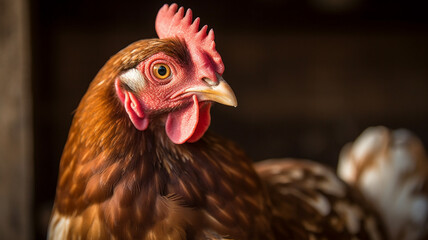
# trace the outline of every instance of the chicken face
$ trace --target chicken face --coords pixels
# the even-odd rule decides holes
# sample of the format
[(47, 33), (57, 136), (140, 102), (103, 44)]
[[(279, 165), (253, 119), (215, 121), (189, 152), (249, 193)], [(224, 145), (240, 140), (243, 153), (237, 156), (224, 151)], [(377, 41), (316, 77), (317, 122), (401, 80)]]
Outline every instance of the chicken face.
[[(211, 102), (216, 102), (236, 107), (237, 102), (233, 91), (221, 76), (225, 69), (220, 56), (215, 49), (214, 34), (212, 30), (208, 34), (206, 25), (199, 31), (199, 18), (192, 23), (192, 14), (189, 9), (184, 17), (184, 8), (177, 9), (177, 5), (174, 4), (170, 6), (166, 5), (160, 10), (156, 22), (156, 29), (161, 39), (147, 40), (155, 42), (157, 51), (148, 56), (135, 67), (127, 70), (120, 74), (116, 80), (116, 91), (126, 110), (130, 119), (136, 128), (142, 131), (148, 128), (151, 116), (165, 116), (162, 120), (165, 125), (165, 130), (169, 137), (174, 143), (179, 144), (186, 142), (194, 142), (200, 139), (208, 128), (210, 123), (210, 112)], [(138, 51), (131, 51), (135, 54), (139, 54)]]

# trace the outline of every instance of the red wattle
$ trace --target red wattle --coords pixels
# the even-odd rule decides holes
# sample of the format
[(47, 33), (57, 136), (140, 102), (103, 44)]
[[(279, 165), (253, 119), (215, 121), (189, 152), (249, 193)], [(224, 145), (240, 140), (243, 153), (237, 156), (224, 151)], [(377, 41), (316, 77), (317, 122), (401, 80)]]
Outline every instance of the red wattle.
[(211, 119), (210, 114), (211, 103), (206, 103), (202, 105), (199, 112), (199, 120), (196, 128), (194, 133), (193, 134), (188, 140), (188, 142), (195, 142), (199, 140), (202, 137), (209, 127)]
[(205, 103), (200, 106), (197, 97), (193, 95), (193, 102), (188, 106), (184, 108), (170, 113), (167, 118), (165, 128), (167, 134), (171, 141), (177, 144), (182, 144), (186, 142), (195, 142), (199, 140), (204, 134), (208, 128), (210, 124), (211, 119), (210, 114), (211, 103)]
[(199, 107), (197, 97), (193, 95), (193, 103), (188, 106), (187, 107), (170, 113), (167, 118), (165, 128), (167, 134), (171, 141), (177, 144), (181, 144), (186, 142), (192, 136), (195, 131), (198, 124), (199, 118)]

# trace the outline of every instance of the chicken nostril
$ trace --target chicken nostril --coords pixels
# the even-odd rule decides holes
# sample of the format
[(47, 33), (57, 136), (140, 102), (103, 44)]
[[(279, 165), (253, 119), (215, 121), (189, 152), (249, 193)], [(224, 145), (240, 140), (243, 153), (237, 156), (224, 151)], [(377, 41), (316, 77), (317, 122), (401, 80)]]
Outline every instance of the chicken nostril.
[(204, 78), (201, 79), (208, 84), (210, 86), (217, 86), (219, 83), (219, 81), (212, 80), (209, 78), (204, 77)]

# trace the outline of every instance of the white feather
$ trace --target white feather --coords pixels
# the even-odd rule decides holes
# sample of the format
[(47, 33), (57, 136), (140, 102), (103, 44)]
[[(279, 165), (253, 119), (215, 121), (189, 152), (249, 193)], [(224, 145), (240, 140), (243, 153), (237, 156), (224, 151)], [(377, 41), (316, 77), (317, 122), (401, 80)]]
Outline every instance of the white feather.
[(47, 239), (51, 240), (62, 239), (66, 239), (69, 234), (70, 226), (70, 222), (71, 222), (70, 218), (62, 216), (55, 212), (52, 216), (49, 227), (48, 231), (48, 235)]
[[(338, 172), (343, 179), (352, 185), (357, 186), (379, 211), (388, 229), (389, 235), (392, 239), (408, 240), (419, 239), (424, 233), (428, 220), (428, 197), (421, 191), (423, 184), (427, 182), (427, 177), (420, 172), (418, 168), (424, 168), (428, 167), (427, 157), (423, 151), (415, 151), (415, 149), (423, 149), (423, 147), (418, 139), (407, 130), (399, 130), (392, 132), (383, 127), (367, 129), (354, 143), (351, 147), (348, 146), (341, 155)], [(355, 178), (359, 173), (359, 179)]]

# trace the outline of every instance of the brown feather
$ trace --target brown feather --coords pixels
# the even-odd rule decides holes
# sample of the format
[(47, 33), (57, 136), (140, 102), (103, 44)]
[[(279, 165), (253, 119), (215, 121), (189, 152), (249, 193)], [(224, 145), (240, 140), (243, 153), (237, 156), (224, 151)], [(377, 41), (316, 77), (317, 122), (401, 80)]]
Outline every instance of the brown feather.
[[(169, 237), (173, 239), (205, 238), (207, 236), (220, 236), (238, 239), (270, 239), (270, 216), (267, 210), (269, 203), (260, 181), (251, 165), (251, 161), (232, 143), (208, 133), (204, 138), (193, 144), (188, 143), (180, 145), (173, 144), (166, 135), (162, 121), (162, 113), (152, 114), (151, 124), (147, 130), (139, 131), (134, 128), (115, 93), (114, 80), (121, 72), (133, 67), (152, 54), (161, 51), (185, 63), (188, 56), (183, 43), (175, 39), (165, 40), (153, 39), (136, 42), (113, 56), (99, 72), (80, 103), (73, 120), (68, 139), (62, 156), (54, 211), (50, 227), (50, 238), (54, 239), (60, 231), (66, 239), (165, 239)], [(68, 228), (61, 232), (61, 228)]]
[(287, 159), (269, 160), (256, 164), (256, 169), (268, 188), (273, 204), (273, 229), (277, 239), (386, 239), (384, 228), (376, 212), (358, 191), (348, 186), (335, 175), (330, 169), (311, 161)]

